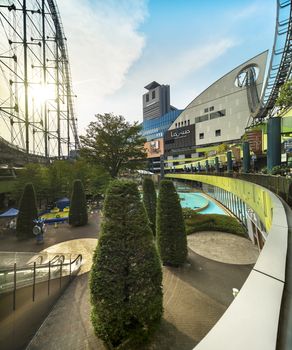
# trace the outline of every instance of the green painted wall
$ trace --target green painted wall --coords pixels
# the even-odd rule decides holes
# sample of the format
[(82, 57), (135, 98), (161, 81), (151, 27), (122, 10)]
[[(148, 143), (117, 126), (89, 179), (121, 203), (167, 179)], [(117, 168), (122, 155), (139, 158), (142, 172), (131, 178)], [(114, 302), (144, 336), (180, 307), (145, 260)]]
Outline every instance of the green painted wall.
[(168, 178), (178, 179), (182, 179), (201, 182), (222, 188), (234, 194), (238, 197), (242, 199), (247, 205), (255, 211), (268, 231), (270, 230), (272, 222), (273, 212), (272, 201), (269, 194), (268, 190), (255, 184), (245, 181), (232, 178), (216, 176), (205, 175), (187, 174), (168, 174), (164, 176)]

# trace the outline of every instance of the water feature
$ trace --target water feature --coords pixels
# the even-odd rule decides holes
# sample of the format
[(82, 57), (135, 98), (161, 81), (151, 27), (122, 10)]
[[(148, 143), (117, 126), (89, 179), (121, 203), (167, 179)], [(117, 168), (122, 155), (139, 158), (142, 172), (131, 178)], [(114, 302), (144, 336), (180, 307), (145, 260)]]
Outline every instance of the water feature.
[(202, 208), (204, 209), (197, 211), (201, 214), (215, 214), (228, 215), (226, 211), (224, 210), (218, 205), (208, 197), (200, 193), (194, 193), (190, 192), (188, 193), (182, 192), (178, 192), (179, 196), (181, 200), (181, 206), (184, 208), (188, 208), (196, 210), (197, 209)]

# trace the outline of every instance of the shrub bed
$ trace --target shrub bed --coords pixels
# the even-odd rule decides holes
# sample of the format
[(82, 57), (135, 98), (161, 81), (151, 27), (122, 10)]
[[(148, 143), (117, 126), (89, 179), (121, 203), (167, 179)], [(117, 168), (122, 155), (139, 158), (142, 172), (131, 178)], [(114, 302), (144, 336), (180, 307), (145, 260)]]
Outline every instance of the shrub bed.
[(201, 231), (218, 231), (230, 233), (242, 236), (246, 236), (246, 231), (242, 225), (238, 221), (236, 218), (224, 215), (214, 214), (200, 214), (188, 208), (183, 208), (183, 214), (185, 222), (186, 229), (186, 233), (190, 234)]

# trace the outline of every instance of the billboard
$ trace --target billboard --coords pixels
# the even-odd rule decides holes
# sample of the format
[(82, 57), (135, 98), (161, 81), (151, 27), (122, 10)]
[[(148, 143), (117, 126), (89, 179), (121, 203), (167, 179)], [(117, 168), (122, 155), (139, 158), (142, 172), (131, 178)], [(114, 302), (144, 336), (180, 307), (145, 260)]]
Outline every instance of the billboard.
[(151, 141), (149, 141), (144, 144), (144, 148), (146, 149), (147, 154), (147, 158), (154, 158), (159, 157), (164, 154), (164, 145), (163, 138), (162, 138)]
[(248, 131), (246, 132), (247, 140), (249, 143), (250, 147), (250, 151), (251, 151), (255, 154), (262, 154), (262, 143), (263, 145), (262, 136), (262, 131), (260, 130), (256, 130), (254, 131)]
[(187, 126), (167, 131), (164, 138), (165, 142), (164, 149), (165, 147), (165, 153), (178, 150), (182, 148), (184, 149), (188, 148), (192, 148), (195, 144), (195, 125), (190, 125), (188, 126)]

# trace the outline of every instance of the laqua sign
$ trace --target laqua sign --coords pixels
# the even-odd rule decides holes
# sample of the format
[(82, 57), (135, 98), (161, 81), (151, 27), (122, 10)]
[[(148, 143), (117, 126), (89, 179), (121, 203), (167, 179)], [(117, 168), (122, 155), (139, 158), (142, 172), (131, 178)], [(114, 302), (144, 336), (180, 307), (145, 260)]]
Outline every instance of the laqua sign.
[(179, 138), (185, 137), (192, 132), (190, 131), (192, 130), (187, 129), (186, 130), (178, 131), (174, 131), (172, 132), (171, 130), (171, 135), (170, 135), (171, 137), (176, 139)]
[(174, 150), (176, 151), (183, 148), (184, 149), (193, 147), (195, 144), (195, 125), (191, 125), (172, 130), (168, 130), (166, 133), (164, 138), (165, 142), (165, 151), (168, 153), (173, 151)]

